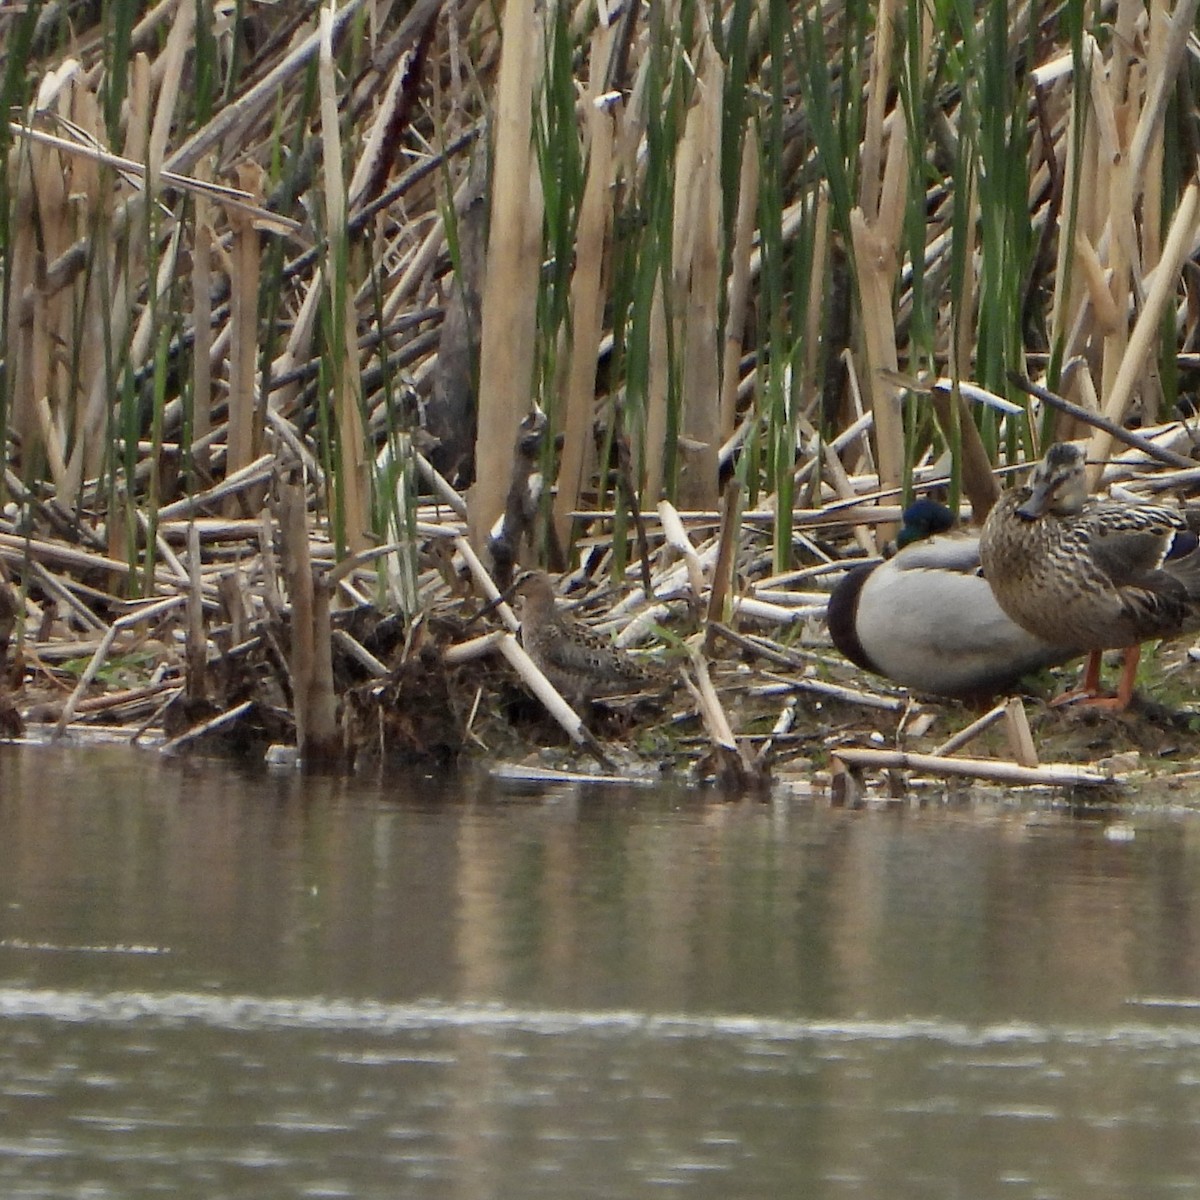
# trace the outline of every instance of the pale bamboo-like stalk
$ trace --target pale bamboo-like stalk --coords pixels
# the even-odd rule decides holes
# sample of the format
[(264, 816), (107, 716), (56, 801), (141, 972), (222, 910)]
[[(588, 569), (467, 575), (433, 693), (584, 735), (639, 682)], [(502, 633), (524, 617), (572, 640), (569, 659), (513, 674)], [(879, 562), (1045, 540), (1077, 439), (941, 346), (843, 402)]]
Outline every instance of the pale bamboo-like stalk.
[[(286, 55), (232, 103), (221, 107), (208, 123), (172, 153), (166, 164), (167, 168), (177, 172), (186, 172), (205, 154), (239, 129), (246, 129), (255, 118), (278, 102), (281, 88), (290, 81), (301, 78), (308, 67), (310, 61), (318, 52), (324, 33), (319, 27), (290, 49)], [(364, 6), (367, 0), (348, 0), (332, 17), (331, 37), (336, 40)], [(439, 0), (419, 0), (409, 15), (413, 16), (417, 8), (426, 9)]]
[(1010, 749), (1016, 762), (1023, 767), (1036, 768), (1039, 764), (1039, 759), (1023, 703), (1020, 697), (1014, 696), (1009, 698), (1004, 707), (1004, 718)]
[(950, 755), (970, 742), (997, 722), (1004, 718), (1007, 710), (1007, 704), (1003, 703), (994, 707), (935, 748), (932, 753), (936, 758)]
[(834, 758), (846, 764), (880, 769), (903, 768), (937, 776), (957, 776), (982, 779), (1012, 785), (1062, 787), (1109, 785), (1114, 781), (1111, 776), (1073, 764), (1044, 764), (1034, 768), (1000, 760), (949, 757), (911, 752), (840, 747), (833, 752)]
[(472, 541), (482, 548), (491, 528), (504, 511), (513, 463), (514, 435), (529, 406), (533, 369), (536, 297), (541, 260), (542, 193), (531, 141), (531, 110), (538, 79), (538, 15), (533, 4), (506, 4), (503, 17), (502, 48), (495, 104), (495, 131), (490, 230), (483, 300), (475, 480), (468, 499)]
[(881, 180), (886, 107), (890, 86), (895, 17), (894, 0), (885, 0), (878, 7), (871, 61), (863, 139), (858, 205), (868, 226), (873, 225), (880, 214), (882, 184)]
[[(724, 346), (721, 390), (720, 427), (722, 440), (726, 440), (735, 432), (739, 377), (751, 277), (751, 258), (754, 244), (760, 180), (759, 163), (759, 148), (756, 140), (749, 131), (743, 142), (732, 252)], [(814, 280), (821, 275), (823, 257), (822, 249), (814, 257)], [(809, 315), (810, 328), (815, 315), (810, 308)], [(808, 351), (811, 357), (815, 349), (810, 341)]]
[(502, 639), (512, 634), (505, 630), (494, 630), (469, 640), (451, 645), (443, 651), (442, 661), (449, 665), (461, 665), (467, 662), (476, 661), (491, 654), (495, 650)]
[[(94, 268), (91, 283), (74, 288), (77, 329), (74, 337), (79, 363), (80, 390), (71, 398), (71, 441), (85, 443), (79, 473), (81, 478), (94, 478), (99, 474), (107, 451), (106, 440), (87, 429), (87, 381), (105, 380), (108, 375), (104, 336), (106, 294), (102, 280), (109, 274), (112, 248), (102, 242), (94, 247)], [(88, 159), (72, 158), (70, 169), (73, 190), (87, 197), (87, 217), (93, 228), (109, 223), (117, 192), (106, 182), (99, 163)], [(71, 115), (75, 124), (94, 139), (99, 139), (103, 129), (103, 120), (95, 90), (80, 86), (75, 89)], [(70, 505), (77, 492), (73, 479), (68, 481), (68, 489), (60, 498)]]
[(315, 579), (308, 538), (306, 501), (303, 487), (294, 483), (280, 483), (278, 516), (282, 562), (291, 608), (291, 655), (289, 664), (292, 686), (297, 745), (302, 760), (309, 762), (325, 761), (337, 755), (336, 705), (332, 682), (332, 653), (329, 612), (329, 588)]
[[(34, 222), (18, 219), (11, 230), (6, 269), (9, 275), (9, 285), (4, 296), (7, 302), (5, 326), (5, 354), (10, 400), (7, 421), (8, 428), (24, 445), (35, 446), (38, 425), (32, 399), (37, 394), (33, 371), (34, 343), (32, 319), (28, 325), (22, 325), (20, 298), (28, 290), (32, 291), (38, 283), (38, 252)], [(8, 165), (11, 202), (18, 213), (30, 211), (34, 202), (31, 153), (11, 154)]]
[(684, 682), (697, 704), (703, 723), (719, 759), (732, 766), (746, 780), (752, 780), (758, 773), (757, 765), (752, 761), (744, 745), (737, 740), (711, 680), (706, 660), (700, 652), (692, 651), (690, 662), (694, 679), (687, 672), (683, 673)]
[(339, 497), (347, 548), (355, 553), (366, 548), (370, 531), (370, 483), (362, 415), (361, 376), (358, 363), (356, 319), (349, 278), (348, 246), (345, 226), (347, 202), (338, 119), (338, 101), (333, 56), (333, 12), (322, 8), (318, 72), (320, 95), (320, 119), (325, 171), (326, 273), (330, 297), (329, 331), (332, 344), (331, 380), (340, 469), (332, 480)]
[(253, 709), (254, 703), (251, 699), (234, 706), (164, 742), (160, 749), (165, 756), (173, 754), (184, 746), (220, 729), (231, 726)]
[[(1107, 113), (1106, 119), (1100, 122), (1107, 178), (1107, 220), (1105, 226), (1107, 253), (1107, 289), (1117, 302), (1114, 306), (1124, 310), (1133, 283), (1134, 253), (1133, 207), (1134, 183), (1129, 171), (1130, 161), (1116, 128), (1116, 99), (1123, 94), (1126, 72), (1117, 69), (1124, 56), (1118, 53), (1115, 58), (1114, 69), (1107, 79), (1095, 72), (1092, 77), (1092, 91), (1097, 112)], [(1127, 347), (1129, 332), (1127, 320), (1122, 317), (1105, 330), (1101, 374), (1102, 397), (1106, 402)], [(1129, 10), (1126, 3), (1119, 6), (1120, 10)]]
[(1131, 143), (1129, 155), (1131, 176), (1138, 181), (1144, 181), (1147, 161), (1151, 145), (1160, 137), (1167, 104), (1178, 77), (1195, 23), (1197, 10), (1200, 0), (1180, 0), (1168, 22), (1167, 32), (1155, 61), (1147, 64), (1149, 88)]
[[(203, 477), (208, 478), (211, 470), (211, 449), (207, 441), (212, 427), (213, 390), (212, 385), (212, 305), (211, 300), (212, 268), (211, 257), (214, 241), (211, 210), (206, 198), (196, 197), (191, 279), (193, 351), (192, 356), (192, 413), (193, 461)], [(199, 165), (200, 172), (206, 173), (210, 164), (206, 161)]]
[[(893, 295), (900, 264), (897, 249), (903, 224), (907, 178), (907, 127), (902, 106), (896, 106), (890, 117), (890, 134), (877, 203), (874, 190), (863, 175), (867, 206), (856, 207), (850, 215), (855, 267), (859, 283), (869, 393), (875, 418), (876, 449), (881, 486), (894, 487), (900, 485), (904, 469), (904, 435), (898, 390), (879, 375), (881, 371), (896, 371), (898, 363)], [(881, 12), (879, 26), (890, 29), (890, 14)]]
[(658, 515), (668, 544), (681, 555), (686, 565), (686, 574), (693, 593), (697, 600), (703, 596), (706, 586), (701, 558), (688, 537), (676, 508), (669, 501), (663, 500), (658, 503)]
[[(1162, 251), (1162, 240), (1164, 140), (1161, 135), (1150, 140), (1145, 153), (1145, 164), (1140, 176), (1142, 185), (1141, 219), (1142, 270), (1149, 272), (1159, 263)], [(1153, 79), (1160, 73), (1165, 73), (1169, 56), (1170, 14), (1167, 0), (1149, 0), (1149, 30), (1147, 60), (1141, 67), (1147, 79)], [(1147, 108), (1143, 105), (1143, 115)]]
[(858, 276), (870, 392), (873, 412), (880, 483), (882, 487), (898, 487), (903, 475), (904, 441), (898, 390), (880, 377), (879, 371), (896, 371), (898, 364), (892, 304), (892, 290), (898, 267), (895, 242), (871, 228), (861, 208), (850, 212), (855, 264)]
[[(853, 484), (832, 444), (824, 443), (822, 447), (824, 464), (824, 473), (833, 485), (838, 495), (848, 499), (855, 495)], [(874, 557), (879, 551), (873, 528), (868, 525), (855, 525), (853, 531), (855, 539), (866, 554)], [(789, 521), (792, 514), (788, 514)]]
[(95, 679), (118, 635), (142, 622), (151, 620), (185, 604), (187, 599), (186, 594), (176, 594), (145, 605), (117, 619), (108, 629), (80, 678), (76, 687), (64, 705), (52, 734), (54, 740), (61, 738), (71, 721), (87, 689)]
[(682, 350), (678, 499), (687, 508), (710, 508), (718, 501), (718, 451), (721, 440), (721, 386), (717, 328), (721, 247), (720, 177), (721, 161), (720, 117), (724, 91), (724, 68), (706, 32), (703, 65), (697, 83), (699, 100), (689, 113), (680, 150), (675, 186), (674, 267), (678, 325), (677, 350)]
[(315, 664), (313, 576), (306, 530), (306, 507), (303, 488), (293, 483), (281, 483), (278, 488), (278, 521), (282, 572), (287, 588), (290, 611), (291, 646), (289, 669), (293, 693), (293, 712), (298, 750), (303, 757), (307, 743), (309, 726), (315, 721), (311, 712), (312, 683), (315, 673)]
[(668, 482), (665, 477), (666, 445), (669, 417), (670, 367), (667, 348), (668, 339), (663, 277), (661, 271), (655, 281), (649, 321), (649, 359), (647, 388), (645, 400), (646, 413), (642, 449), (644, 481), (644, 504), (649, 501), (657, 502), (663, 495)]
[[(1141, 376), (1158, 337), (1163, 313), (1178, 284), (1180, 273), (1192, 250), (1192, 243), (1197, 231), (1200, 208), (1200, 186), (1193, 180), (1184, 192), (1173, 218), (1160, 262), (1155, 272), (1150, 290), (1129, 339), (1128, 347), (1105, 402), (1104, 415), (1113, 423), (1122, 424), (1136, 384)], [(1097, 428), (1092, 432), (1088, 447), (1089, 482), (1094, 487), (1111, 449), (1112, 435)]]
[(394, 489), (387, 520), (389, 540), (398, 548), (384, 559), (384, 568), (392, 601), (398, 610), (410, 618), (415, 616), (420, 608), (416, 567), (418, 547), (413, 536), (411, 496), (415, 491), (413, 476), (416, 470), (411, 434), (398, 431), (389, 444)]
[(154, 107), (154, 114), (147, 146), (146, 159), (148, 192), (154, 197), (158, 194), (162, 167), (181, 89), (184, 68), (190, 56), (194, 55), (194, 28), (197, 5), (182, 3), (168, 33), (165, 50), (158, 60), (163, 72)]
[(712, 625), (723, 620), (723, 611), (730, 598), (737, 558), (737, 547), (740, 528), (739, 522), (742, 485), (736, 478), (731, 478), (726, 487), (722, 498), (720, 527), (717, 558), (714, 567), (705, 620), (708, 627), (705, 639), (705, 653), (711, 653), (714, 647), (716, 635)]
[[(1075, 252), (1068, 233), (1073, 215), (1080, 211), (1083, 196), (1087, 194), (1088, 163), (1081, 140), (1076, 137), (1076, 107), (1070, 104), (1064, 136), (1059, 143), (1066, 152), (1059, 155), (1059, 168), (1063, 175), (1062, 191), (1063, 195), (1060, 235), (1057, 242), (1053, 292), (1051, 296), (1048, 324), (1052, 345), (1062, 340), (1065, 345), (1071, 321), (1078, 308), (1079, 283), (1076, 272), (1069, 269)], [(1091, 124), (1085, 121), (1084, 128), (1090, 130)], [(1076, 233), (1082, 227), (1076, 224)]]
[[(563, 412), (559, 421), (564, 437), (553, 513), (559, 545), (569, 546), (572, 511), (577, 508), (585, 479), (595, 468), (594, 442), (590, 434), (595, 395), (597, 359), (602, 332), (604, 304), (603, 271), (612, 221), (613, 192), (611, 180), (614, 120), (607, 107), (593, 96), (587, 117), (590, 140), (587, 171), (576, 240), (576, 260), (571, 286), (572, 327), (570, 361)], [(593, 40), (593, 59), (602, 62), (601, 52), (607, 48), (611, 39), (597, 35)]]
[[(976, 322), (975, 316), (978, 299), (978, 279), (973, 264), (978, 248), (979, 187), (974, 160), (967, 164), (966, 179), (960, 179), (961, 201), (969, 215), (962, 225), (964, 245), (961, 256), (965, 264), (956, 301), (953, 310), (950, 349), (951, 353), (950, 376), (955, 380), (971, 378), (973, 364)], [(950, 437), (950, 427), (946, 426), (945, 433)]]
[(187, 606), (186, 656), (187, 662), (186, 689), (189, 699), (204, 699), (207, 694), (207, 636), (204, 622), (201, 583), (201, 557), (199, 532), (194, 520), (188, 527), (188, 554), (187, 573), (188, 577)]
[[(232, 332), (229, 366), (227, 469), (235, 472), (249, 465), (257, 456), (262, 433), (257, 420), (256, 366), (258, 343), (258, 300), (260, 273), (259, 237), (250, 219), (244, 214), (231, 212), (229, 216), (234, 235), (231, 257), (231, 302), (230, 325)], [(232, 496), (226, 502), (226, 515), (237, 515), (240, 502)], [(249, 166), (243, 168), (244, 174), (250, 174)]]
[(806, 314), (804, 379), (808, 391), (814, 394), (818, 386), (817, 376), (821, 353), (821, 331), (826, 309), (823, 299), (828, 280), (831, 209), (828, 185), (822, 185), (817, 188), (816, 209), (813, 222), (813, 242), (812, 271), (809, 282)]
[(483, 594), (494, 607), (497, 615), (510, 632), (514, 632), (519, 628), (519, 624), (509, 604), (501, 599), (501, 593), (495, 582), (467, 539), (462, 537), (455, 537), (455, 546), (464, 559), (471, 574)]
[(1108, 339), (1119, 329), (1127, 331), (1124, 315), (1110, 285), (1110, 274), (1093, 245), (1084, 234), (1078, 233), (1075, 240), (1076, 264), (1083, 284), (1088, 293), (1096, 328)]
[(345, 367), (338, 391), (336, 408), (341, 466), (341, 475), (337, 481), (343, 500), (347, 546), (354, 553), (366, 548), (370, 539), (371, 480), (362, 413), (362, 386), (356, 351), (356, 322), (352, 298), (347, 294), (342, 314), (343, 326), (342, 344), (345, 348)]
[(611, 763), (581, 719), (540, 670), (514, 636), (510, 633), (503, 633), (497, 644), (499, 650), (518, 673), (524, 683), (575, 743), (584, 749), (606, 767), (611, 768)]

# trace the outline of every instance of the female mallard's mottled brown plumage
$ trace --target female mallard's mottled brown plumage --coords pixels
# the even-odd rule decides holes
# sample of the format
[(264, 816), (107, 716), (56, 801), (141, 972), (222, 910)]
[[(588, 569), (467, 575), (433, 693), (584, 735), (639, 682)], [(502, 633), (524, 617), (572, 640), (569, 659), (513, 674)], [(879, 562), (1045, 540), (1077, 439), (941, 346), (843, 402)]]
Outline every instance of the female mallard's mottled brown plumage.
[(1001, 607), (1017, 623), (1040, 638), (1092, 654), (1080, 693), (1095, 702), (1101, 650), (1126, 648), (1125, 665), (1116, 697), (1098, 702), (1120, 709), (1129, 703), (1141, 642), (1200, 628), (1200, 551), (1182, 516), (1168, 507), (1087, 497), (1084, 452), (1073, 444), (1052, 444), (1026, 486), (1009, 492), (996, 503), (983, 526), (980, 548), (983, 571)]
[(558, 609), (554, 588), (544, 572), (529, 572), (520, 582), (515, 591), (523, 647), (533, 661), (564, 698), (574, 704), (600, 697), (620, 694), (662, 684), (666, 676), (653, 664), (644, 664), (600, 634), (572, 619)]

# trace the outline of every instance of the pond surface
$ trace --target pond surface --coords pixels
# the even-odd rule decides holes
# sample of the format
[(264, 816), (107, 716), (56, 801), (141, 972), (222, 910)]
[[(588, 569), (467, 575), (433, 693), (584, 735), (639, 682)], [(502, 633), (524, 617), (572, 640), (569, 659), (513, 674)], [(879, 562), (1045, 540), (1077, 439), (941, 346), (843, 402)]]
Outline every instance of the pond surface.
[(1079, 815), (1027, 797), (846, 812), (807, 799), (728, 805), (701, 791), (562, 787), (540, 790), (417, 773), (381, 783), (242, 773), (226, 766), (171, 763), (123, 749), (0, 748), (0, 1196), (18, 1198), (450, 1198), (685, 1197), (1059, 1198), (1200, 1198), (1200, 815), (1163, 810)]

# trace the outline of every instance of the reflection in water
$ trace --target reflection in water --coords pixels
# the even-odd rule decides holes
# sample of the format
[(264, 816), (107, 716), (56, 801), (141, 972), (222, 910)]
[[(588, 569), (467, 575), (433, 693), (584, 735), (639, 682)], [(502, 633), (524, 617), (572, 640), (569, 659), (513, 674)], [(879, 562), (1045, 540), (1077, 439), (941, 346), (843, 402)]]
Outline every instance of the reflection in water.
[(711, 1198), (785, 1194), (838, 1197), (1200, 1197), (1200, 826), (1183, 814), (1131, 817), (1125, 838), (1052, 808), (997, 801), (853, 813), (796, 801), (728, 806), (695, 791), (502, 790), (482, 779), (314, 780), (160, 761), (121, 750), (51, 751), (0, 747), (0, 1193), (7, 1197), (255, 1196), (640, 1197), (657, 1186)]

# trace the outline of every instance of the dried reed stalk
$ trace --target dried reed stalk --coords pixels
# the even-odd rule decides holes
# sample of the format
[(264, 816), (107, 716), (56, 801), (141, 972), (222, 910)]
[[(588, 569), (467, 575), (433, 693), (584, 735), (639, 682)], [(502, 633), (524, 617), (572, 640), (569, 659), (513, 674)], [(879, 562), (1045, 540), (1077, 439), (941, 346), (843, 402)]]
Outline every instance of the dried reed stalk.
[[(744, 332), (746, 326), (751, 276), (751, 261), (754, 243), (760, 181), (759, 148), (755, 138), (748, 132), (743, 142), (733, 243), (730, 259), (731, 269), (728, 291), (728, 305), (723, 353), (720, 413), (721, 438), (727, 440), (734, 433)], [(814, 340), (807, 345), (810, 357), (814, 354)], [(810, 322), (816, 315), (810, 310)], [(815, 279), (819, 274), (819, 268), (814, 274)]]
[(278, 487), (278, 516), (283, 574), (287, 584), (291, 613), (291, 654), (289, 663), (298, 750), (302, 761), (315, 765), (337, 757), (339, 751), (336, 720), (336, 705), (332, 682), (332, 651), (329, 635), (329, 589), (317, 585), (311, 560), (307, 528), (307, 506), (303, 488), (294, 483), (281, 482)]
[(961, 776), (1014, 785), (1060, 787), (1079, 787), (1109, 785), (1115, 782), (1111, 776), (1071, 764), (1046, 764), (1033, 768), (998, 760), (959, 758), (899, 751), (842, 747), (833, 752), (833, 757), (850, 766), (909, 769), (937, 776)]
[(851, 211), (851, 230), (862, 305), (863, 330), (881, 487), (898, 487), (904, 471), (904, 435), (898, 390), (881, 377), (880, 372), (895, 372), (898, 365), (893, 299), (893, 291), (899, 267), (897, 248), (903, 216), (903, 197), (900, 189), (907, 152), (906, 131), (900, 107), (894, 111), (879, 216), (873, 219), (860, 207)]
[(720, 622), (732, 587), (739, 531), (740, 500), (743, 486), (736, 478), (732, 478), (726, 486), (722, 500), (722, 516), (718, 542), (718, 552), (713, 574), (706, 615), (705, 654), (711, 653), (715, 644), (716, 633), (712, 623)]
[(340, 467), (333, 480), (337, 495), (333, 504), (340, 518), (347, 548), (354, 554), (366, 548), (370, 531), (370, 485), (362, 414), (361, 375), (356, 363), (356, 318), (349, 278), (349, 250), (346, 232), (346, 186), (343, 172), (336, 80), (333, 61), (333, 11), (322, 8), (319, 66), (321, 132), (325, 166), (326, 270), (329, 292), (330, 375), (337, 432), (337, 451)]
[(611, 769), (612, 764), (581, 719), (540, 670), (511, 633), (504, 633), (497, 644), (500, 651), (518, 673), (524, 683), (575, 743), (592, 755), (602, 766)]
[(668, 351), (669, 344), (663, 278), (661, 272), (656, 280), (652, 297), (649, 334), (649, 356), (645, 423), (641, 449), (644, 476), (643, 509), (647, 500), (657, 502), (664, 494), (669, 482), (666, 477), (666, 443), (669, 418), (670, 366)]
[[(1187, 186), (1173, 217), (1161, 260), (1155, 270), (1150, 288), (1130, 337), (1105, 404), (1104, 415), (1111, 422), (1122, 423), (1138, 380), (1144, 371), (1155, 342), (1160, 335), (1162, 316), (1178, 285), (1180, 273), (1191, 254), (1200, 221), (1200, 186), (1194, 181)], [(1112, 447), (1112, 437), (1106, 430), (1094, 429), (1088, 444), (1089, 481), (1094, 487)]]
[(486, 279), (484, 289), (476, 451), (476, 480), (468, 498), (472, 539), (477, 548), (485, 545), (489, 531), (504, 511), (513, 458), (513, 433), (529, 406), (533, 361), (537, 285), (541, 262), (541, 220), (543, 207), (540, 178), (531, 145), (531, 111), (538, 80), (538, 14), (532, 4), (508, 4), (504, 9), (502, 47), (495, 102), (494, 167)]
[[(230, 212), (229, 217), (233, 232), (230, 273), (231, 297), (228, 412), (227, 469), (234, 472), (242, 470), (255, 460), (260, 452), (262, 428), (258, 415), (256, 380), (258, 341), (258, 303), (260, 272), (259, 236), (248, 216), (239, 212)], [(234, 516), (241, 514), (241, 499), (231, 495), (225, 502), (225, 515)], [(248, 165), (241, 170), (240, 185), (248, 184), (256, 172)]]
[(188, 699), (201, 700), (207, 697), (207, 638), (203, 610), (203, 598), (201, 588), (201, 561), (199, 532), (194, 522), (188, 528), (188, 556), (186, 654), (187, 667), (186, 678)]
[[(194, 343), (192, 362), (192, 410), (193, 462), (205, 482), (211, 478), (211, 449), (207, 441), (212, 428), (213, 386), (211, 357), (212, 349), (212, 255), (216, 239), (212, 221), (212, 210), (206, 198), (197, 196), (191, 278), (191, 321)], [(203, 161), (197, 166), (202, 178), (211, 168), (211, 162)]]
[(615, 122), (607, 104), (598, 93), (597, 84), (603, 81), (602, 65), (611, 49), (611, 31), (603, 29), (594, 34), (591, 44), (591, 70), (594, 83), (588, 94), (587, 125), (589, 140), (587, 175), (580, 210), (571, 293), (572, 332), (569, 369), (563, 411), (554, 424), (564, 435), (554, 507), (555, 530), (559, 546), (569, 548), (572, 529), (570, 514), (579, 506), (580, 493), (596, 467), (591, 429), (596, 387), (596, 366), (602, 334), (605, 297), (604, 267), (609, 245), (613, 211), (612, 169)]
[(720, 359), (717, 343), (721, 245), (720, 175), (721, 165), (721, 109), (724, 91), (724, 67), (706, 30), (702, 46), (703, 62), (697, 81), (698, 100), (688, 114), (678, 156), (675, 189), (672, 262), (677, 330), (675, 344), (682, 356), (680, 434), (677, 447), (679, 465), (678, 500), (686, 508), (712, 507), (718, 500), (718, 450), (722, 437)]

